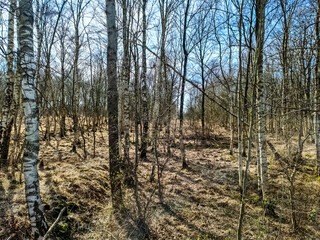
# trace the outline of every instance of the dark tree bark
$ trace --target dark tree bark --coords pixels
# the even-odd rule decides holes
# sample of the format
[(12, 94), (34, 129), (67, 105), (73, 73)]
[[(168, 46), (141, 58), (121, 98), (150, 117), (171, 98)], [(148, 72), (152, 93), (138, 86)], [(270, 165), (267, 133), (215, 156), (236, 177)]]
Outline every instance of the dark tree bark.
[(148, 139), (149, 123), (148, 109), (147, 94), (147, 87), (146, 74), (147, 70), (146, 51), (146, 41), (147, 31), (146, 14), (146, 10), (147, 0), (143, 0), (142, 7), (143, 16), (142, 22), (143, 20), (142, 39), (142, 65), (141, 80), (142, 88), (141, 86), (142, 94), (142, 111), (143, 129), (141, 145), (141, 156), (140, 154), (141, 159), (146, 160), (147, 156), (147, 149), (149, 141)]
[(180, 146), (181, 154), (182, 168), (184, 169), (188, 167), (186, 160), (183, 129), (184, 115), (183, 111), (184, 105), (184, 95), (186, 78), (187, 74), (187, 70), (188, 56), (189, 54), (187, 50), (186, 43), (186, 39), (187, 27), (189, 10), (190, 4), (190, 0), (187, 0), (187, 3), (184, 16), (183, 35), (183, 49), (184, 59), (183, 72), (181, 89), (180, 108), (179, 118), (180, 122), (179, 128), (180, 136)]
[(316, 134), (315, 138), (316, 142), (316, 162), (317, 170), (316, 170), (318, 177), (320, 174), (320, 110), (319, 112), (320, 108), (319, 106), (320, 102), (320, 34), (320, 22), (319, 24), (320, 18), (320, 0), (318, 0), (318, 6), (316, 18), (315, 22), (316, 38), (316, 77), (315, 81), (316, 89), (315, 100), (316, 106), (315, 111), (316, 109), (315, 120), (315, 130)]
[(256, 66), (257, 88), (257, 102), (258, 108), (257, 112), (258, 118), (258, 143), (259, 153), (260, 175), (260, 181), (263, 199), (266, 199), (267, 185), (268, 185), (267, 168), (268, 168), (266, 146), (266, 132), (265, 134), (266, 125), (265, 104), (264, 106), (265, 98), (265, 82), (263, 74), (263, 52), (264, 46), (265, 24), (265, 16), (266, 0), (257, 0), (256, 3), (256, 39), (257, 44), (255, 57), (256, 61), (255, 66)]
[(116, 19), (115, 0), (106, 0), (106, 7), (107, 25), (108, 35), (107, 58), (107, 65), (108, 87), (108, 95), (107, 99), (108, 117), (109, 151), (109, 165), (110, 181), (113, 207), (117, 210), (121, 209), (123, 205), (122, 196), (121, 180), (120, 167), (119, 142), (118, 129), (118, 99), (117, 76), (117, 38)]
[(13, 124), (15, 112), (14, 114), (14, 100), (13, 96), (14, 88), (14, 76), (13, 63), (14, 55), (13, 57), (14, 45), (14, 19), (16, 7), (16, 0), (11, 0), (9, 13), (8, 34), (7, 67), (6, 86), (5, 97), (4, 101), (4, 105), (2, 109), (0, 129), (0, 163), (7, 160), (8, 156), (10, 141), (11, 132)]

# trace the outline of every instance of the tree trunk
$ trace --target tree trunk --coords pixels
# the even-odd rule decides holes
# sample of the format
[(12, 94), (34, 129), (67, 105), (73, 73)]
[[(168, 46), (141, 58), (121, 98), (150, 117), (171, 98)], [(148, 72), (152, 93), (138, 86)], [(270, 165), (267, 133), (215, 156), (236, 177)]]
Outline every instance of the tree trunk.
[(129, 93), (130, 71), (129, 45), (129, 34), (128, 30), (129, 28), (127, 22), (127, 0), (122, 0), (123, 16), (122, 22), (123, 44), (123, 60), (121, 74), (122, 72), (122, 80), (121, 78), (122, 86), (123, 110), (122, 118), (123, 122), (124, 143), (123, 162), (123, 168), (125, 176), (126, 182), (133, 177), (129, 175), (130, 167), (130, 158), (129, 154), (130, 144), (130, 138), (129, 134), (130, 126), (130, 98)]
[(154, 180), (156, 164), (157, 164), (158, 160), (157, 146), (159, 130), (159, 125), (161, 124), (160, 119), (160, 109), (161, 93), (163, 85), (163, 76), (164, 72), (163, 70), (163, 66), (165, 63), (165, 47), (166, 39), (167, 21), (167, 17), (166, 19), (168, 9), (164, 9), (164, 0), (162, 0), (161, 3), (160, 7), (161, 17), (161, 37), (160, 56), (158, 77), (157, 82), (155, 77), (155, 84), (154, 91), (155, 89), (154, 97), (153, 118), (152, 125), (153, 129), (152, 133), (153, 143), (154, 158), (153, 160), (151, 174), (150, 179), (151, 183)]
[(266, 119), (264, 107), (265, 97), (265, 85), (263, 73), (263, 49), (264, 45), (265, 21), (265, 14), (266, 0), (257, 0), (256, 7), (256, 40), (257, 44), (256, 53), (256, 71), (258, 92), (257, 95), (257, 103), (258, 109), (257, 113), (258, 117), (258, 137), (259, 157), (261, 177), (260, 181), (263, 199), (266, 199), (266, 194), (268, 181), (267, 174), (268, 162), (267, 164), (266, 141), (265, 131), (266, 127)]
[(320, 1), (318, 1), (318, 7), (317, 11), (315, 28), (316, 32), (316, 75), (315, 84), (316, 88), (315, 97), (315, 119), (316, 117), (315, 124), (315, 130), (316, 140), (315, 138), (316, 144), (316, 164), (317, 168), (316, 173), (319, 177), (320, 175), (320, 35), (319, 37), (320, 31), (320, 22), (319, 24), (320, 18)]
[(73, 76), (73, 93), (72, 98), (73, 116), (73, 123), (74, 139), (72, 145), (72, 151), (76, 153), (77, 146), (79, 143), (79, 101), (80, 87), (79, 70), (78, 61), (79, 63), (80, 47), (81, 47), (80, 42), (80, 35), (79, 28), (80, 22), (82, 18), (82, 14), (84, 9), (83, 2), (83, 0), (79, 0), (75, 3), (77, 4), (75, 10), (73, 7), (71, 2), (71, 9), (73, 16), (75, 35), (74, 34), (75, 44), (75, 55), (74, 59)]
[[(41, 9), (40, 6), (40, 1), (38, 0), (36, 2), (36, 14), (35, 25), (37, 33), (37, 50), (36, 63), (36, 67), (35, 78), (37, 86), (37, 89), (39, 89), (40, 79), (40, 67), (41, 55), (43, 39), (43, 28), (39, 25), (43, 24), (43, 20), (42, 22), (45, 4), (42, 4)], [(37, 97), (38, 107), (41, 106), (42, 101), (42, 97), (38, 98)]]
[(282, 108), (282, 129), (283, 127), (282, 133), (284, 138), (286, 142), (286, 145), (289, 138), (290, 134), (287, 133), (289, 119), (287, 111), (288, 105), (289, 82), (289, 78), (288, 53), (289, 29), (287, 15), (286, 11), (287, 11), (284, 1), (285, 0), (280, 0), (280, 4), (283, 15), (284, 23), (283, 31), (282, 50), (282, 65), (283, 77), (283, 81)]
[(79, 85), (78, 63), (79, 58), (80, 42), (79, 32), (78, 25), (76, 26), (75, 43), (75, 58), (74, 63), (73, 82), (73, 124), (74, 138), (72, 147), (72, 151), (75, 152), (79, 141), (78, 125), (79, 99), (80, 86)]
[(237, 87), (238, 93), (237, 91), (238, 109), (238, 116), (237, 120), (238, 128), (238, 165), (239, 181), (239, 185), (240, 189), (242, 188), (243, 178), (243, 161), (242, 157), (243, 149), (243, 131), (244, 131), (243, 127), (242, 100), (242, 50), (242, 16), (243, 0), (241, 0), (241, 5), (239, 11), (240, 16), (239, 19), (239, 63), (238, 82)]
[(19, 38), (21, 65), (21, 72), (23, 100), (23, 105), (25, 116), (25, 146), (23, 160), (23, 165), (25, 181), (25, 187), (27, 204), (32, 231), (35, 239), (42, 239), (48, 228), (44, 215), (40, 193), (38, 172), (37, 167), (39, 147), (39, 117), (36, 99), (35, 65), (34, 64), (33, 35), (33, 9), (31, 0), (19, 0), (20, 14), (19, 18), (20, 22), (20, 26), (18, 32)]
[(118, 101), (117, 78), (117, 38), (116, 19), (115, 0), (106, 0), (106, 7), (107, 25), (108, 35), (107, 58), (107, 65), (108, 87), (107, 105), (108, 113), (108, 123), (109, 145), (109, 164), (111, 192), (112, 198), (112, 202), (114, 209), (119, 210), (123, 207), (122, 195), (121, 180), (120, 171), (119, 146), (118, 123)]
[(180, 140), (181, 160), (183, 169), (187, 168), (188, 166), (186, 162), (186, 158), (184, 140), (183, 127), (184, 115), (183, 111), (184, 107), (184, 96), (186, 77), (187, 73), (188, 53), (186, 46), (186, 41), (187, 25), (188, 19), (187, 21), (189, 10), (190, 4), (190, 0), (187, 0), (187, 3), (185, 12), (184, 17), (183, 38), (183, 47), (184, 61), (183, 72), (181, 89), (180, 108), (180, 112), (179, 116), (180, 124), (179, 126)]
[(16, 0), (11, 0), (9, 13), (8, 34), (7, 66), (6, 87), (4, 104), (2, 109), (0, 131), (0, 166), (3, 161), (7, 161), (9, 149), (10, 141), (10, 137), (15, 113), (13, 112), (17, 109), (14, 109), (14, 99), (13, 95), (14, 89), (14, 77), (13, 62), (14, 58), (13, 54), (14, 48), (14, 19), (16, 7)]
[(147, 156), (147, 150), (149, 139), (148, 141), (149, 120), (148, 112), (147, 91), (146, 73), (147, 71), (146, 50), (146, 41), (147, 31), (146, 14), (146, 10), (147, 0), (143, 0), (142, 10), (143, 14), (143, 24), (142, 35), (143, 33), (142, 40), (142, 67), (141, 78), (142, 88), (141, 86), (142, 94), (142, 111), (143, 131), (142, 135), (143, 133), (141, 144), (141, 156), (140, 154), (141, 159), (146, 160)]
[(64, 66), (65, 62), (65, 50), (64, 37), (66, 36), (61, 36), (60, 40), (61, 54), (61, 90), (61, 98), (60, 112), (61, 116), (60, 123), (60, 137), (62, 138), (66, 136), (66, 118), (65, 99), (65, 70)]

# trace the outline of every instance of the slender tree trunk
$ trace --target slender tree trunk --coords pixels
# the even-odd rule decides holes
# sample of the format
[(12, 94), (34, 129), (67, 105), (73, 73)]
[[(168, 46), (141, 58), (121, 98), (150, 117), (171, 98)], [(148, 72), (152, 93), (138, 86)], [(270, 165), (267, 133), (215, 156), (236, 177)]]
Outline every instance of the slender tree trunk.
[(282, 133), (284, 138), (286, 142), (286, 145), (289, 138), (288, 129), (288, 125), (289, 119), (287, 111), (288, 103), (289, 83), (289, 79), (288, 52), (289, 30), (287, 15), (286, 10), (287, 10), (285, 5), (284, 0), (280, 0), (280, 4), (283, 15), (284, 23), (283, 31), (282, 50), (282, 62), (283, 80), (283, 84), (282, 105), (282, 129), (283, 127)]
[[(165, 77), (168, 87), (167, 97), (167, 101), (168, 107), (166, 131), (167, 147), (167, 156), (170, 157), (172, 156), (171, 148), (172, 144), (171, 132), (172, 128), (172, 119), (173, 113), (172, 115), (173, 107), (173, 101), (174, 87), (175, 81), (173, 76), (169, 81), (167, 74), (166, 73)], [(176, 67), (176, 59), (174, 62), (174, 67)], [(167, 66), (165, 66), (165, 72), (167, 72)]]
[(263, 199), (266, 199), (266, 195), (268, 182), (267, 171), (268, 165), (267, 161), (266, 142), (266, 135), (265, 131), (266, 127), (266, 119), (264, 106), (265, 98), (265, 85), (263, 73), (263, 50), (264, 46), (265, 18), (265, 14), (266, 0), (257, 0), (256, 5), (256, 17), (257, 21), (256, 28), (256, 40), (257, 44), (256, 53), (256, 71), (258, 91), (257, 95), (258, 117), (258, 137), (259, 157), (261, 177), (260, 181)]
[(184, 141), (183, 125), (184, 119), (184, 115), (183, 111), (184, 107), (184, 95), (186, 78), (187, 74), (188, 52), (186, 46), (186, 40), (187, 26), (190, 3), (190, 0), (187, 0), (187, 3), (185, 12), (184, 17), (183, 38), (183, 48), (184, 60), (183, 73), (181, 89), (180, 108), (179, 120), (180, 120), (179, 128), (180, 138), (180, 144), (181, 156), (182, 168), (184, 169), (188, 167), (186, 160), (185, 148)]
[(316, 49), (317, 47), (316, 54), (316, 76), (315, 83), (316, 87), (315, 98), (315, 111), (316, 109), (315, 116), (316, 120), (315, 121), (315, 129), (316, 155), (316, 164), (317, 168), (316, 172), (319, 177), (320, 175), (320, 34), (320, 22), (319, 24), (320, 18), (320, 1), (318, 1), (318, 7), (317, 11), (315, 28), (316, 32)]
[[(139, 96), (138, 91), (139, 93), (138, 88), (139, 64), (137, 58), (137, 54), (134, 54), (133, 59), (134, 57), (135, 71), (134, 85), (135, 101), (135, 150), (135, 154), (134, 175), (134, 180), (135, 184), (134, 189), (135, 199), (137, 207), (138, 213), (138, 217), (139, 219), (143, 219), (141, 204), (139, 198), (139, 190), (138, 175), (137, 170), (138, 172), (139, 158), (138, 152), (139, 132), (138, 126), (139, 122), (139, 118), (138, 113), (139, 113), (138, 108), (139, 108), (138, 103), (139, 103), (138, 96)], [(137, 46), (133, 47), (135, 48), (136, 53), (138, 53), (138, 51)]]
[(161, 36), (160, 57), (158, 75), (158, 79), (155, 78), (155, 84), (154, 88), (155, 92), (154, 95), (153, 118), (152, 125), (153, 129), (152, 133), (153, 143), (154, 158), (153, 160), (151, 174), (150, 179), (151, 183), (154, 180), (155, 172), (156, 165), (158, 161), (158, 149), (157, 147), (159, 130), (160, 120), (160, 109), (161, 93), (163, 85), (163, 73), (164, 75), (163, 67), (165, 60), (165, 47), (166, 39), (167, 21), (166, 14), (168, 10), (164, 8), (164, 0), (162, 0), (161, 3), (160, 7), (161, 17)]
[(242, 158), (243, 148), (243, 130), (244, 132), (242, 120), (243, 122), (242, 107), (242, 30), (242, 16), (243, 0), (241, 0), (241, 5), (239, 11), (240, 16), (239, 19), (239, 64), (238, 81), (238, 85), (237, 87), (238, 91), (237, 95), (238, 105), (238, 117), (237, 121), (238, 127), (238, 159), (239, 185), (240, 189), (242, 192), (241, 186), (242, 188), (243, 178), (243, 162)]
[(61, 54), (61, 96), (60, 105), (61, 103), (60, 110), (61, 117), (60, 122), (60, 137), (62, 138), (66, 136), (66, 118), (65, 99), (65, 65), (65, 51), (64, 36), (61, 36), (60, 40)]
[(76, 45), (74, 66), (73, 79), (73, 124), (74, 138), (72, 147), (72, 151), (75, 152), (79, 141), (79, 136), (78, 129), (79, 121), (78, 117), (79, 111), (79, 94), (80, 90), (79, 81), (78, 66), (79, 54), (80, 42), (79, 44), (80, 39), (79, 38), (78, 27), (76, 27), (75, 45)]
[(123, 168), (126, 180), (129, 181), (130, 157), (129, 153), (130, 145), (130, 138), (129, 134), (130, 126), (130, 99), (129, 92), (130, 72), (130, 68), (129, 45), (129, 39), (127, 19), (127, 0), (122, 0), (123, 15), (122, 22), (123, 44), (123, 60), (121, 74), (122, 72), (122, 80), (121, 78), (122, 86), (123, 110), (122, 119), (119, 120), (124, 122), (123, 123), (124, 142), (123, 163), (124, 164)]
[(143, 26), (142, 33), (142, 62), (141, 83), (142, 84), (141, 89), (142, 111), (142, 122), (143, 126), (142, 130), (141, 149), (140, 158), (144, 160), (148, 159), (147, 158), (147, 149), (149, 141), (148, 139), (149, 123), (147, 95), (147, 90), (146, 73), (147, 69), (146, 52), (146, 41), (147, 31), (146, 14), (146, 10), (147, 0), (143, 0), (142, 10), (143, 16), (142, 22)]
[[(230, 135), (230, 142), (229, 149), (230, 155), (233, 155), (234, 149), (233, 151), (234, 145), (234, 115), (233, 117), (230, 113), (229, 115), (229, 119)], [(233, 94), (230, 90), (229, 92), (229, 107), (229, 111), (232, 112), (234, 111), (234, 107)]]
[(237, 239), (240, 240), (242, 239), (242, 234), (243, 220), (245, 213), (246, 196), (247, 184), (247, 177), (249, 168), (251, 161), (252, 146), (253, 136), (254, 120), (255, 114), (255, 110), (256, 90), (256, 77), (253, 85), (252, 98), (252, 104), (250, 110), (250, 118), (249, 129), (248, 148), (248, 152), (245, 170), (244, 172), (242, 186), (241, 185), (242, 193), (241, 195), (240, 210), (238, 225), (238, 228)]
[[(39, 89), (40, 79), (40, 67), (41, 55), (43, 40), (43, 30), (41, 26), (42, 23), (43, 25), (43, 16), (45, 4), (42, 5), (40, 9), (40, 1), (38, 0), (36, 0), (36, 14), (35, 25), (37, 33), (37, 48), (36, 65), (35, 80), (36, 78), (37, 89)], [(43, 97), (37, 97), (38, 107), (40, 106), (41, 108), (42, 98)]]
[(72, 99), (73, 113), (73, 123), (74, 139), (72, 145), (72, 151), (75, 152), (77, 151), (77, 146), (79, 142), (79, 100), (80, 88), (79, 69), (78, 62), (79, 64), (80, 46), (80, 36), (79, 27), (81, 19), (81, 15), (83, 10), (83, 5), (82, 7), (83, 2), (82, 0), (78, 0), (77, 2), (76, 9), (72, 8), (71, 8), (73, 16), (75, 35), (74, 34), (75, 44), (75, 55), (74, 59), (73, 78), (73, 94)]
[(8, 30), (8, 35), (7, 66), (6, 87), (4, 103), (2, 110), (1, 118), (0, 133), (0, 163), (7, 161), (10, 143), (10, 139), (14, 118), (15, 113), (16, 109), (14, 107), (14, 99), (13, 95), (14, 89), (14, 79), (13, 62), (14, 58), (13, 54), (14, 48), (14, 19), (16, 7), (16, 0), (11, 0), (10, 3), (9, 17)]
[[(204, 55), (201, 51), (200, 55), (201, 73), (201, 86), (202, 90), (201, 103), (201, 123), (202, 135), (203, 141), (205, 138), (205, 76)], [(201, 45), (201, 42), (200, 43)]]
[(123, 207), (121, 183), (120, 168), (119, 144), (118, 125), (118, 101), (117, 78), (117, 38), (116, 19), (115, 0), (106, 0), (106, 8), (107, 24), (108, 36), (107, 59), (107, 65), (108, 87), (107, 105), (108, 111), (108, 123), (109, 145), (109, 161), (110, 181), (112, 198), (112, 202), (114, 209), (120, 209)]
[(145, 160), (147, 157), (147, 149), (149, 141), (148, 139), (149, 123), (147, 95), (147, 87), (146, 74), (147, 70), (146, 51), (146, 47), (147, 29), (146, 16), (146, 12), (147, 0), (143, 0), (142, 7), (142, 15), (143, 13), (142, 20), (143, 27), (142, 32), (142, 65), (141, 80), (142, 88), (141, 86), (142, 94), (142, 115), (143, 129), (141, 145), (141, 156), (140, 154), (141, 159)]
[(50, 140), (50, 108), (51, 106), (49, 96), (49, 81), (51, 81), (50, 59), (50, 56), (48, 52), (47, 54), (46, 61), (47, 59), (45, 70), (45, 77), (44, 75), (45, 81), (45, 90), (44, 94), (45, 108), (45, 127), (46, 125), (45, 134), (46, 143), (48, 146), (48, 144)]
[(25, 116), (25, 146), (23, 160), (23, 165), (25, 181), (25, 187), (27, 204), (32, 231), (35, 239), (42, 239), (48, 228), (44, 215), (40, 193), (38, 172), (37, 167), (39, 147), (39, 117), (36, 99), (35, 65), (34, 64), (33, 35), (33, 9), (31, 0), (19, 0), (20, 14), (19, 19), (20, 21), (20, 25), (18, 33), (19, 37), (18, 37), (20, 49), (19, 53), (21, 60), (21, 72), (23, 100), (23, 105)]
[[(54, 128), (54, 133), (56, 133), (56, 123), (55, 116), (52, 116), (52, 108), (56, 109), (55, 108), (56, 101), (55, 100), (55, 96), (52, 83), (51, 64), (51, 53), (53, 45), (55, 41), (55, 37), (60, 18), (64, 7), (67, 1), (65, 0), (64, 0), (58, 14), (58, 16), (55, 22), (54, 27), (54, 28), (51, 34), (51, 38), (48, 41), (48, 46), (46, 54), (46, 58), (45, 77), (45, 93), (44, 91), (45, 99), (45, 111), (46, 123), (45, 138), (48, 144), (50, 140), (51, 128), (50, 121), (50, 117), (54, 118), (55, 123)], [(49, 99), (50, 93), (49, 89), (51, 89), (51, 99)], [(64, 62), (64, 55), (63, 58), (63, 64)]]

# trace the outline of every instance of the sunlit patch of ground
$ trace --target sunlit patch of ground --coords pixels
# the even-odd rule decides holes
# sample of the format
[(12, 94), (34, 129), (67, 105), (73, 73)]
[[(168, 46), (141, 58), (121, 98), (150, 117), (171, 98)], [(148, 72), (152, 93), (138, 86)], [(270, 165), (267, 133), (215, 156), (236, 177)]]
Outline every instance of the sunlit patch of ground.
[[(172, 156), (168, 159), (164, 149), (165, 139), (159, 139), (160, 163), (164, 168), (161, 181), (164, 200), (162, 205), (158, 198), (157, 182), (149, 183), (153, 157), (150, 149), (148, 162), (139, 162), (139, 198), (149, 226), (152, 239), (235, 239), (239, 212), (238, 164), (237, 153), (231, 156), (229, 152), (229, 136), (227, 132), (220, 130), (209, 136), (204, 141), (192, 133), (192, 129), (186, 131), (186, 155), (189, 168), (185, 170), (181, 169), (179, 144), (178, 137), (172, 145)], [(84, 158), (82, 137), (77, 153), (70, 152), (73, 139), (72, 132), (68, 132), (67, 138), (52, 137), (49, 143), (41, 140), (40, 157), (44, 164), (43, 168), (39, 171), (43, 203), (49, 224), (54, 221), (63, 207), (68, 208), (55, 232), (58, 239), (120, 239), (142, 239), (136, 223), (137, 211), (133, 190), (124, 188), (124, 200), (127, 209), (124, 214), (113, 214), (110, 199), (110, 190), (108, 176), (108, 159), (107, 130), (103, 128), (96, 132), (96, 155), (93, 159), (93, 131), (84, 132), (88, 157)], [(270, 194), (275, 206), (276, 217), (265, 217), (263, 207), (257, 191), (256, 160), (253, 156), (249, 171), (249, 184), (243, 233), (244, 239), (320, 239), (319, 219), (320, 195), (320, 179), (314, 176), (314, 146), (307, 142), (304, 154), (305, 164), (297, 174), (295, 199), (298, 223), (301, 228), (293, 232), (290, 223), (290, 208), (288, 196), (288, 183), (281, 171), (281, 166), (274, 160), (270, 151), (270, 159), (269, 177), (271, 186)], [(6, 178), (6, 174), (0, 172), (1, 185), (0, 190), (0, 239), (7, 239), (10, 234), (15, 234), (15, 239), (29, 239), (30, 235), (26, 209), (23, 183), (12, 185)], [(272, 138), (275, 147), (280, 151), (285, 147)], [(134, 143), (131, 148), (132, 163), (134, 161)], [(20, 180), (18, 171), (15, 179)], [(255, 148), (252, 155), (255, 156)]]

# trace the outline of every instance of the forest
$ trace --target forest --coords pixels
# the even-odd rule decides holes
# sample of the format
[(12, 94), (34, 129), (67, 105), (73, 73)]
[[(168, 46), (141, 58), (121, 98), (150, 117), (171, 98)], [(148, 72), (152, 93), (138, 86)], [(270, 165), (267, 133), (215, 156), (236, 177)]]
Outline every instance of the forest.
[(51, 0), (0, 0), (0, 240), (69, 240), (139, 240), (150, 239), (206, 240), (277, 239), (281, 240), (320, 239), (320, 0)]

